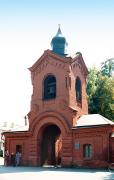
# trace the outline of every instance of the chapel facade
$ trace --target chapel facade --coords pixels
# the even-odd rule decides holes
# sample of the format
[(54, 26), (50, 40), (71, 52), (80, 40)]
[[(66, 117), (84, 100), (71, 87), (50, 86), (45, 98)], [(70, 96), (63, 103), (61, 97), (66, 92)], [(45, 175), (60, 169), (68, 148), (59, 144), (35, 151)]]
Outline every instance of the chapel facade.
[(39, 58), (33, 66), (29, 68), (31, 75), (31, 79), (33, 88), (33, 92), (31, 98), (30, 112), (28, 113), (29, 129), (27, 130), (4, 132), (5, 140), (5, 149), (9, 150), (10, 154), (13, 152), (20, 151), (22, 154), (22, 165), (40, 166), (51, 165), (58, 165), (63, 167), (67, 166), (90, 167), (108, 167), (110, 163), (114, 162), (114, 142), (113, 138), (114, 127), (114, 123), (100, 115), (97, 114), (91, 115), (88, 114), (88, 108), (86, 90), (86, 80), (88, 71), (82, 56), (80, 52), (76, 53), (74, 58), (67, 55), (66, 51), (67, 43), (66, 38), (62, 34), (60, 27), (59, 27), (56, 35), (53, 37), (51, 42), (52, 50), (48, 50), (44, 51), (43, 55)]

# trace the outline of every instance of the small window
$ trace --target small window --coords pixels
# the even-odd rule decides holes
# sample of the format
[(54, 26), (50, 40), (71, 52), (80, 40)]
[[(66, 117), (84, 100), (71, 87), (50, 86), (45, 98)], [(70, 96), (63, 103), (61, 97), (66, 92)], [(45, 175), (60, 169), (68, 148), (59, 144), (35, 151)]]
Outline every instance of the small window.
[(83, 147), (83, 154), (84, 158), (89, 159), (93, 158), (92, 157), (92, 148), (91, 144), (85, 144)]
[(56, 79), (53, 75), (49, 75), (45, 78), (44, 83), (44, 87), (43, 85), (44, 89), (44, 93), (43, 98), (45, 100), (56, 98)]
[(80, 81), (79, 77), (77, 77), (75, 85), (76, 94), (76, 98), (77, 102), (81, 102), (82, 98), (81, 85), (81, 79)]

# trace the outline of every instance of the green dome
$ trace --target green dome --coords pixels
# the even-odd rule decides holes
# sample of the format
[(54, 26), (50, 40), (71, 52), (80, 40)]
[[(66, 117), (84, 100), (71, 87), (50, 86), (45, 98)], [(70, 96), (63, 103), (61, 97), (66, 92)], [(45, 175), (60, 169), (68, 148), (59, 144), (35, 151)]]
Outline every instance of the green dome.
[(56, 36), (53, 37), (51, 42), (52, 50), (53, 52), (60, 55), (61, 56), (66, 56), (65, 51), (65, 49), (67, 45), (66, 39), (62, 34), (60, 27), (59, 26)]

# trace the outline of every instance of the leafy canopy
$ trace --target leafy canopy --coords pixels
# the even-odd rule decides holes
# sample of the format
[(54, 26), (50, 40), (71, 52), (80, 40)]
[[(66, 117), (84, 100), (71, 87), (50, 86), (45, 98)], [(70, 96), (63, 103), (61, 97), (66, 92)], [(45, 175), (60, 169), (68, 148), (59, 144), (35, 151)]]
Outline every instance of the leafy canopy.
[[(88, 103), (89, 113), (95, 114), (96, 113), (100, 114), (111, 120), (114, 120), (114, 83), (113, 68), (112, 68), (113, 66), (110, 69), (112, 70), (107, 70), (107, 66), (110, 67), (109, 64), (108, 65), (104, 67), (102, 65), (101, 70), (99, 70), (94, 67), (89, 70), (89, 72), (87, 82), (87, 87)], [(106, 65), (107, 61), (106, 63), (103, 63)], [(110, 63), (110, 60), (109, 61), (108, 63)], [(111, 62), (113, 64), (112, 61)]]

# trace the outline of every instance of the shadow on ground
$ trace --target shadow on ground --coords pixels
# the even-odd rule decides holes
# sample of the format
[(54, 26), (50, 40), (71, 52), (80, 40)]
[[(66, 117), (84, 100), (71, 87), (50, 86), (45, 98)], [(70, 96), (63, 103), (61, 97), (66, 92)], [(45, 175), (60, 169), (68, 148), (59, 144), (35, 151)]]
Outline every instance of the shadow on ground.
[(43, 174), (44, 170), (46, 172), (56, 172), (57, 174), (62, 171), (63, 175), (67, 172), (67, 176), (68, 174), (68, 173), (72, 175), (73, 175), (73, 173), (81, 174), (81, 176), (85, 177), (85, 175), (90, 174), (90, 176), (93, 175), (92, 177), (95, 176), (99, 177), (98, 176), (102, 175), (102, 180), (114, 180), (114, 170), (106, 169), (96, 169), (80, 168), (69, 168), (53, 167), (34, 167), (22, 166), (16, 167), (8, 166), (4, 166), (2, 162), (0, 165), (0, 174), (9, 174), (13, 173), (11, 174), (20, 173), (28, 173), (26, 174), (32, 173), (34, 175), (35, 173), (39, 174), (39, 173)]
[(105, 175), (107, 176), (102, 179), (104, 180), (114, 180), (114, 170), (109, 170), (110, 174), (109, 175)]
[(36, 172), (49, 171), (53, 171), (64, 172), (62, 173), (67, 172), (74, 172), (89, 173), (105, 172), (103, 173), (108, 172), (109, 172), (108, 169), (92, 169), (76, 168), (69, 168), (53, 167), (32, 167), (28, 166), (30, 167), (21, 166), (17, 167), (7, 166), (7, 167), (3, 165), (1, 165), (0, 168), (0, 174), (7, 173), (17, 173), (21, 172), (19, 173), (24, 172)]

